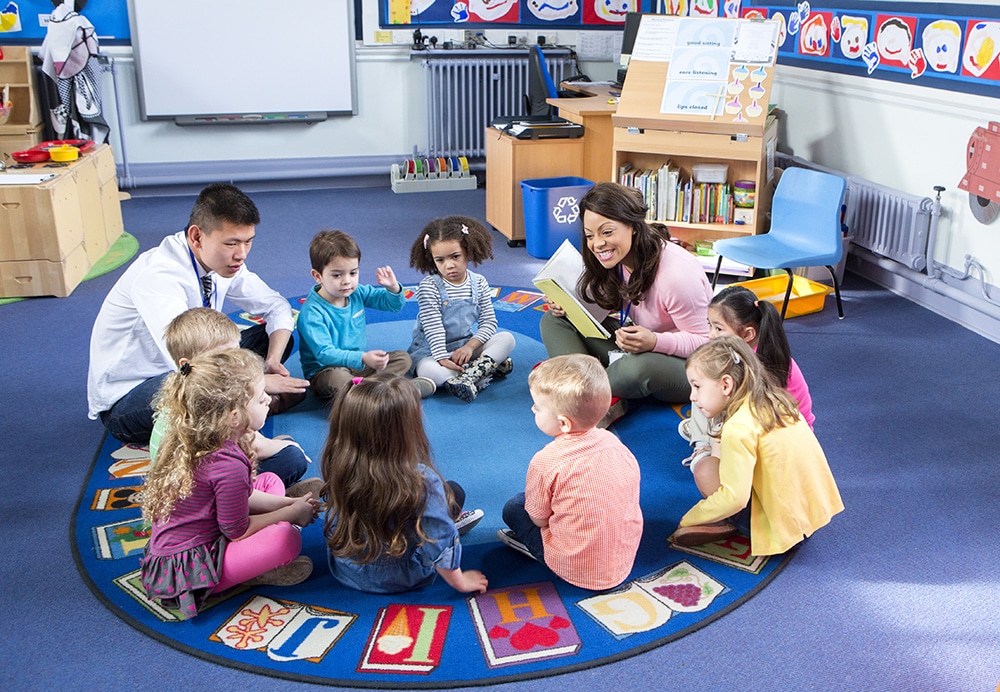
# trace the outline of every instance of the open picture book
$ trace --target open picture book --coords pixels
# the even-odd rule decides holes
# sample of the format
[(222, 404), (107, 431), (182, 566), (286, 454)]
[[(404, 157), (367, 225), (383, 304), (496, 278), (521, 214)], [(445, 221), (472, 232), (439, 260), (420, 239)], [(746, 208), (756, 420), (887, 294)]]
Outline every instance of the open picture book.
[(564, 241), (557, 250), (534, 278), (533, 283), (551, 301), (559, 305), (565, 312), (567, 317), (582, 336), (593, 338), (610, 338), (611, 334), (605, 329), (602, 323), (609, 313), (595, 304), (584, 301), (578, 296), (576, 289), (577, 281), (583, 271), (583, 257), (568, 239)]

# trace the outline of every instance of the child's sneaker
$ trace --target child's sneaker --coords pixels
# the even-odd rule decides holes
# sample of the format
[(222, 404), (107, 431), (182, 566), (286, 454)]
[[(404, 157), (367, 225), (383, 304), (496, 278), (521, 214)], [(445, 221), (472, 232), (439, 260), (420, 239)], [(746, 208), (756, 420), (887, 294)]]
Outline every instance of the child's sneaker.
[(511, 358), (508, 357), (498, 365), (493, 375), (497, 378), (504, 378), (512, 372), (514, 366)]
[(513, 531), (509, 529), (499, 529), (496, 534), (498, 539), (507, 546), (534, 560), (537, 560), (524, 543), (517, 539)]
[(483, 510), (479, 509), (476, 509), (462, 512), (455, 522), (456, 527), (460, 536), (464, 535), (473, 529), (481, 520), (484, 516)]
[(702, 545), (733, 537), (738, 533), (737, 529), (732, 525), (726, 522), (719, 524), (690, 526), (678, 528), (667, 540), (672, 543), (684, 547), (690, 547)]
[(474, 401), (478, 394), (478, 390), (475, 384), (471, 382), (469, 378), (464, 375), (460, 375), (449, 379), (444, 385), (449, 393), (467, 403)]
[(437, 391), (437, 386), (434, 381), (429, 378), (421, 376), (417, 376), (412, 380), (419, 390), (421, 398), (425, 399), (433, 395)]
[(605, 415), (597, 424), (596, 427), (602, 429), (606, 429), (623, 417), (628, 412), (628, 404), (627, 400), (616, 397), (612, 397), (608, 412)]
[(678, 432), (681, 437), (686, 441), (690, 443), (691, 439), (690, 424), (691, 426), (691, 417), (682, 419), (678, 425)]
[(321, 478), (313, 477), (298, 482), (286, 489), (286, 497), (295, 498), (303, 497), (308, 493), (312, 493), (312, 499), (319, 500), (323, 486), (323, 481)]
[(683, 466), (692, 468), (692, 473), (694, 467), (701, 459), (711, 455), (711, 447), (702, 445), (695, 447), (691, 455), (682, 460), (681, 462)]
[(249, 586), (268, 585), (287, 586), (295, 585), (304, 581), (312, 574), (313, 564), (309, 557), (301, 555), (292, 560), (289, 564), (277, 567), (245, 582)]

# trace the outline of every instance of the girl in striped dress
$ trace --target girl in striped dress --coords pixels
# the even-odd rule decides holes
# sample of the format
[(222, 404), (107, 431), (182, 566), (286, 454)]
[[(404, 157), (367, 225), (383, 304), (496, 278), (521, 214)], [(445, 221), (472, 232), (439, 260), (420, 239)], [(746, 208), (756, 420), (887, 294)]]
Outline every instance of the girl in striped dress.
[(159, 396), (158, 409), (170, 418), (159, 448), (157, 463), (146, 479), (143, 501), (143, 516), (152, 523), (151, 537), (141, 561), (141, 581), (149, 597), (168, 607), (178, 608), (182, 619), (194, 617), (210, 596), (242, 583), (288, 585), (302, 582), (312, 573), (312, 562), (302, 555), (299, 528), (310, 524), (318, 513), (318, 503), (309, 492), (298, 498), (286, 497), (283, 482), (272, 472), (255, 477), (254, 433), (264, 424), (271, 397), (264, 391), (263, 360), (251, 351), (235, 348), (197, 355), (167, 377)]
[(515, 345), (513, 334), (498, 331), (489, 284), (484, 277), (468, 269), (469, 263), (476, 265), (493, 258), (491, 233), (477, 220), (463, 216), (449, 216), (434, 220), (423, 229), (411, 248), (410, 266), (427, 275), (420, 283), (416, 292), (419, 309), (409, 353), (413, 361), (416, 376), (428, 378), (465, 402), (471, 402), (495, 378), (504, 377), (512, 371), (513, 365), (509, 356)]

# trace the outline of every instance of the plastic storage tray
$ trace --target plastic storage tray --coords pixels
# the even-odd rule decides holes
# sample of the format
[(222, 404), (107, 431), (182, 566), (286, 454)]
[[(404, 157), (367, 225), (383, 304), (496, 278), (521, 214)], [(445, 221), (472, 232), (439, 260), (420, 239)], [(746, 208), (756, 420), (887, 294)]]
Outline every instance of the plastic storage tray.
[[(833, 287), (812, 281), (804, 277), (793, 274), (792, 293), (790, 297), (785, 315), (786, 319), (816, 312), (823, 310), (826, 296), (834, 291)], [(787, 274), (783, 273), (779, 275), (730, 284), (743, 286), (754, 292), (760, 300), (765, 300), (774, 304), (780, 313), (781, 307), (787, 287)]]

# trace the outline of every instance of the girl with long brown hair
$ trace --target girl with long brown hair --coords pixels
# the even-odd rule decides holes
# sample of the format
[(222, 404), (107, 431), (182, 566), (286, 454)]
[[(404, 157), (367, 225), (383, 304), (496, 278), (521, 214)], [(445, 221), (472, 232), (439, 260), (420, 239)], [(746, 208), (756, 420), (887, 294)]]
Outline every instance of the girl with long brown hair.
[(429, 442), (424, 429), (419, 390), (409, 379), (379, 375), (359, 379), (339, 392), (330, 413), (330, 431), (321, 457), (327, 510), (325, 532), (333, 576), (347, 587), (367, 592), (396, 593), (423, 587), (433, 582), (437, 573), (459, 592), (485, 592), (488, 581), (479, 570), (461, 570), (461, 545), (455, 521), (460, 515), (464, 493), (456, 483), (444, 481), (432, 465)]

